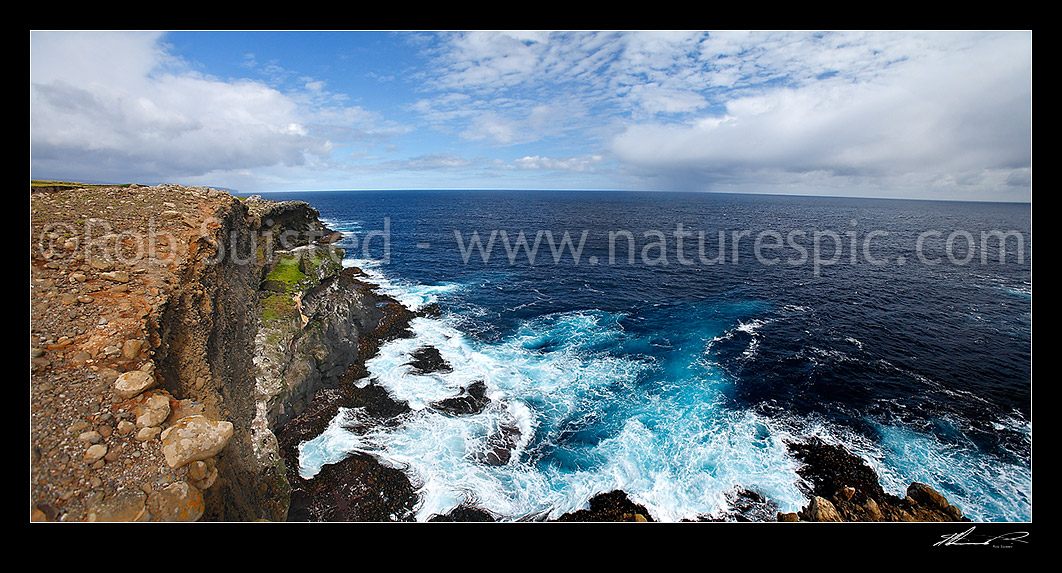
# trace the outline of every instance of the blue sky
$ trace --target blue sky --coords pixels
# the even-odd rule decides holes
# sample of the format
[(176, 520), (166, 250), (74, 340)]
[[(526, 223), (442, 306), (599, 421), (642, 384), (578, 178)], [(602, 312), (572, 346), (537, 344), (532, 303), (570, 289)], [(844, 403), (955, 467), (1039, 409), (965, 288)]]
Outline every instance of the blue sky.
[(1019, 201), (1031, 201), (1032, 32), (586, 31), (474, 31), (243, 32), (239, 31), (30, 31), (30, 141), (32, 178), (197, 185), (229, 188), (251, 193), (302, 190), (438, 188), (671, 190)]

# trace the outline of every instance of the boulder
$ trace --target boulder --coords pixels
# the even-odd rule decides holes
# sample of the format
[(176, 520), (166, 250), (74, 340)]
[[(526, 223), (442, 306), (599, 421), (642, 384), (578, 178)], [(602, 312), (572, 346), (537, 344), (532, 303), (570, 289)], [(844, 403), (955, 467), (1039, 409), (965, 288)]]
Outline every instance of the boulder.
[(808, 506), (801, 511), (800, 516), (804, 521), (821, 522), (840, 522), (844, 521), (834, 505), (828, 500), (819, 496), (813, 496)]
[(151, 517), (146, 507), (147, 495), (137, 489), (123, 489), (111, 497), (100, 502), (89, 510), (86, 520), (90, 522), (137, 522), (148, 521)]
[(158, 426), (167, 419), (170, 413), (170, 404), (169, 395), (165, 393), (158, 393), (149, 397), (141, 404), (136, 407), (136, 426), (141, 428)]
[(123, 343), (122, 352), (123, 359), (131, 360), (137, 358), (145, 344), (145, 340), (130, 339), (132, 340), (127, 340)]
[(191, 462), (207, 459), (214, 456), (223, 450), (233, 435), (235, 426), (229, 421), (215, 421), (201, 415), (193, 415), (179, 420), (172, 426), (161, 433), (162, 451), (168, 465), (173, 468), (179, 468)]
[(131, 398), (155, 386), (156, 382), (155, 378), (149, 373), (139, 370), (122, 373), (115, 382), (115, 391), (120, 398)]
[(949, 503), (945, 497), (928, 485), (917, 482), (913, 482), (907, 489), (907, 496), (914, 500), (919, 504), (929, 508), (942, 509), (949, 507)]
[(147, 499), (146, 505), (152, 517), (152, 521), (169, 522), (196, 522), (204, 513), (204, 501), (202, 493), (194, 486), (184, 481), (180, 481), (160, 489), (153, 490)]

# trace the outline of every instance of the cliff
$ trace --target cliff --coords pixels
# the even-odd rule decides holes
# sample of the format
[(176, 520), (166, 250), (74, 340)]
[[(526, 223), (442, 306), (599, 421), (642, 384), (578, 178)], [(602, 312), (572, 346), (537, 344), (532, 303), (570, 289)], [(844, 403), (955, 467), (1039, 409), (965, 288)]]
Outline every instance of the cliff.
[[(293, 471), (284, 460), (274, 431), (299, 414), (322, 388), (335, 387), (344, 373), (372, 347), (373, 334), (394, 303), (376, 295), (354, 269), (342, 270), (342, 251), (331, 244), (340, 237), (320, 223), (317, 211), (306, 203), (240, 199), (214, 189), (169, 186), (53, 189), (30, 193), (30, 519), (37, 521), (147, 520), (278, 521), (287, 520)], [(182, 443), (203, 447), (200, 451), (176, 453)]]

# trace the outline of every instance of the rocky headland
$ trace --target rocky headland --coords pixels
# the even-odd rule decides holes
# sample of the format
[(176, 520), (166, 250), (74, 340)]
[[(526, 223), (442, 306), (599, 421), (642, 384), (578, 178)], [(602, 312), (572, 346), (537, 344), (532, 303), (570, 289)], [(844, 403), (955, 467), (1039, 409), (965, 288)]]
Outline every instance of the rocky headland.
[[(352, 432), (400, 422), (410, 408), (394, 400), (368, 376), (364, 364), (386, 341), (410, 335), (408, 324), (417, 315), (382, 293), (357, 268), (343, 268), (339, 234), (325, 227), (310, 204), (237, 197), (214, 189), (165, 185), (150, 187), (132, 186), (81, 188), (53, 186), (30, 193), (30, 520), (36, 522), (140, 521), (413, 521), (418, 489), (403, 472), (360, 453), (326, 466), (310, 481), (298, 475), (297, 445), (319, 434), (344, 407)], [(903, 499), (884, 492), (871, 468), (840, 446), (811, 439), (790, 445), (791, 456), (800, 461), (809, 504), (797, 513), (781, 513), (759, 493), (736, 486), (731, 497), (732, 512), (701, 521), (961, 521), (962, 512), (926, 485), (912, 484)], [(584, 509), (562, 515), (557, 521), (655, 521), (649, 511), (619, 491), (599, 493)], [(431, 406), (449, 416), (469, 415), (490, 406), (483, 381), (473, 383), (461, 394)], [(501, 428), (479, 461), (489, 465), (506, 464), (519, 435), (515, 428)], [(444, 371), (452, 367), (428, 346), (414, 351), (408, 365), (417, 372)], [(430, 521), (495, 521), (502, 518), (470, 504)]]

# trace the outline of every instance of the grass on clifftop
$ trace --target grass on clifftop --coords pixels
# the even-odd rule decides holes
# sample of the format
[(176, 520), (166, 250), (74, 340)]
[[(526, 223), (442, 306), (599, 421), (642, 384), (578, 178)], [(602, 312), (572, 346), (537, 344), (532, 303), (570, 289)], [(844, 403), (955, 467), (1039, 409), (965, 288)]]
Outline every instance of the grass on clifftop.
[(132, 183), (118, 184), (90, 184), (77, 182), (45, 180), (31, 180), (31, 189), (39, 187), (58, 187), (71, 188), (75, 189), (80, 188), (111, 187), (129, 187)]

